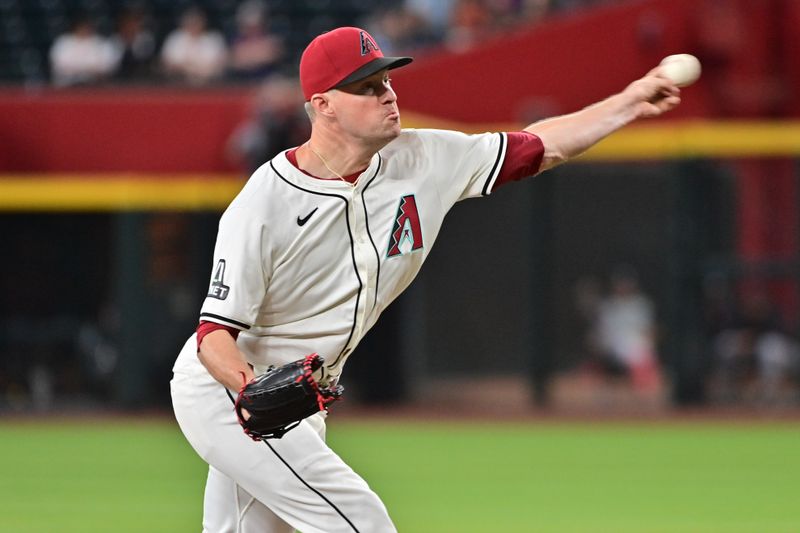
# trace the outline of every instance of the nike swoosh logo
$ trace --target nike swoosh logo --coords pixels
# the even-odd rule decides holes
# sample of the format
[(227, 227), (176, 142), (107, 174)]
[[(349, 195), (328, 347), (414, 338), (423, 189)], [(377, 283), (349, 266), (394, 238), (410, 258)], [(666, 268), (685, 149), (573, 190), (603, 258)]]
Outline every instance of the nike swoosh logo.
[(297, 218), (297, 222), (298, 226), (302, 226), (306, 224), (306, 223), (317, 210), (319, 208), (316, 208), (310, 212), (307, 216), (302, 218), (298, 216)]

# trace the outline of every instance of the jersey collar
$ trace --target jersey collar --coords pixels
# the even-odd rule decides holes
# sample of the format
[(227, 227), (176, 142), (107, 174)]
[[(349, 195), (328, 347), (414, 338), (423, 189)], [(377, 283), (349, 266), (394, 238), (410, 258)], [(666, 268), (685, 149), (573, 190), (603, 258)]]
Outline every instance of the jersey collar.
[(378, 152), (373, 156), (368, 167), (359, 175), (355, 185), (338, 179), (322, 179), (311, 176), (301, 170), (291, 163), (287, 157), (287, 153), (295, 148), (281, 152), (275, 156), (271, 162), (279, 173), (286, 179), (298, 186), (321, 192), (338, 192), (356, 190), (361, 189), (374, 175), (379, 167), (381, 157)]

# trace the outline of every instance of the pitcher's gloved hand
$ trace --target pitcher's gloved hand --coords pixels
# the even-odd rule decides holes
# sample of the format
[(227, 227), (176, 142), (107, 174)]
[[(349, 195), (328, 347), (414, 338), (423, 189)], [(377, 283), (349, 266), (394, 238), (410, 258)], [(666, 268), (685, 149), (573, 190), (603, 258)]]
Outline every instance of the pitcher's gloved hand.
[[(304, 419), (320, 411), (327, 410), (330, 404), (340, 398), (343, 392), (343, 386), (321, 386), (312, 374), (325, 363), (322, 357), (315, 353), (304, 358), (269, 370), (242, 386), (235, 404), (235, 409), (238, 419), (246, 434), (256, 441), (272, 438), (280, 438), (287, 432), (295, 427)], [(244, 410), (250, 415), (245, 420)]]

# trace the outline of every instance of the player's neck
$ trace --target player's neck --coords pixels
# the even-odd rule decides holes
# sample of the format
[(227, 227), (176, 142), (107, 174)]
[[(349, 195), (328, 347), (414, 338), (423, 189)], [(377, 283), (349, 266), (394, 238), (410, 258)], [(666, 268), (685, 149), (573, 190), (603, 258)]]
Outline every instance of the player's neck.
[(296, 155), (299, 168), (313, 175), (324, 178), (339, 178), (363, 171), (368, 167), (374, 155), (380, 148), (370, 147), (364, 147), (354, 144), (331, 139), (327, 136), (319, 134), (312, 135), (308, 142), (298, 148)]

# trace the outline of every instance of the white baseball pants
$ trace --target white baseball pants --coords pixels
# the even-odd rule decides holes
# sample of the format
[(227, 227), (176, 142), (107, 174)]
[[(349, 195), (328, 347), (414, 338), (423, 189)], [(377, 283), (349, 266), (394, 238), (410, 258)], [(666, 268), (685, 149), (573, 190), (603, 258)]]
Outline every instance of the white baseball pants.
[(171, 388), (174, 411), (181, 429), (195, 451), (210, 465), (204, 500), (203, 533), (286, 533), (296, 530), (306, 533), (384, 533), (397, 532), (383, 503), (362, 478), (324, 443), (325, 423), (322, 413), (312, 416), (281, 438), (256, 443), (244, 434), (236, 418), (231, 398), (225, 388), (209, 375), (196, 356), (196, 342), (193, 335), (184, 347), (175, 365)]

